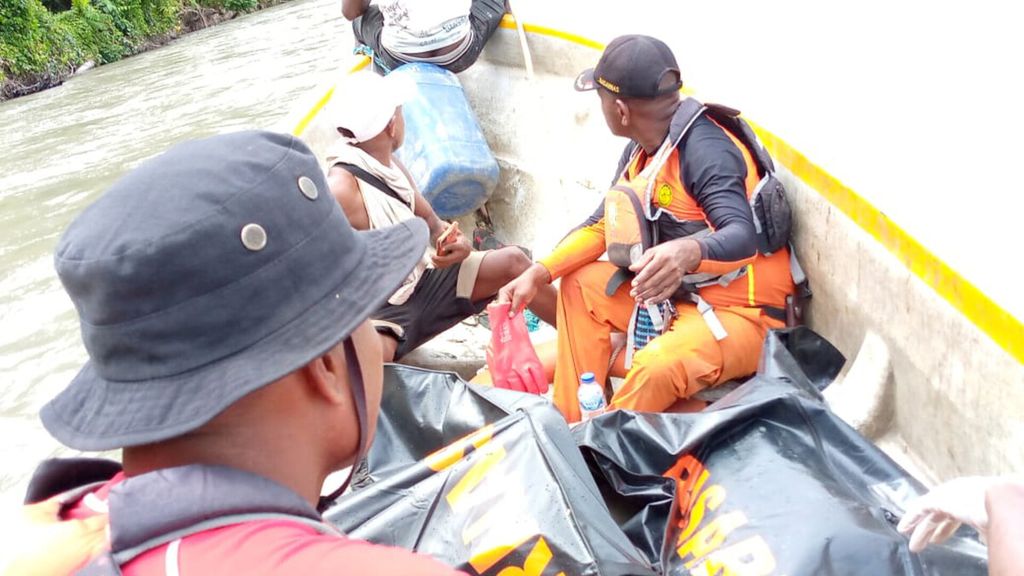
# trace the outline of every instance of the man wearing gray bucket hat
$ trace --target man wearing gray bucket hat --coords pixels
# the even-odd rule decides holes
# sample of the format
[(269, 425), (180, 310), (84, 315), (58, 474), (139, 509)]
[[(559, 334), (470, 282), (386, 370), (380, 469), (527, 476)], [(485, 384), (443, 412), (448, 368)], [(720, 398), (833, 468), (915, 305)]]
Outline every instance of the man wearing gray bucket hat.
[(82, 335), (90, 359), (68, 387), (42, 409), (42, 423), (60, 442), (79, 450), (123, 449), (123, 471), (114, 462), (89, 459), (47, 461), (35, 474), (26, 501), (33, 502), (61, 493), (64, 518), (75, 519), (109, 511), (111, 551), (91, 560), (84, 570), (91, 574), (146, 574), (186, 567), (189, 574), (221, 573), (227, 561), (237, 573), (334, 573), (342, 566), (356, 574), (454, 574), (453, 570), (425, 556), (346, 539), (321, 521), (317, 509), (326, 475), (357, 462), (371, 443), (381, 396), (382, 374), (380, 342), (366, 318), (394, 291), (420, 257), (427, 240), (426, 226), (416, 221), (368, 232), (354, 232), (331, 195), (314, 155), (297, 138), (264, 132), (243, 132), (180, 144), (124, 177), (73, 222), (60, 241), (55, 258), (57, 271), (80, 316)]

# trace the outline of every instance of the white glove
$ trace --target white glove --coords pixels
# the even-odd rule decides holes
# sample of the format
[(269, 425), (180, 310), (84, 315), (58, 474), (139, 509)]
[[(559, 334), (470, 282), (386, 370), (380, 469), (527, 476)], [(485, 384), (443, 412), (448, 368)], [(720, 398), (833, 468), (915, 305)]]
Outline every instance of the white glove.
[(984, 542), (988, 526), (988, 516), (986, 508), (986, 493), (989, 487), (999, 481), (999, 477), (986, 477), (974, 476), (957, 478), (939, 485), (926, 494), (910, 502), (905, 514), (898, 524), (897, 529), (904, 534), (910, 534), (909, 545), (911, 551), (919, 552), (930, 544), (939, 544), (947, 540), (964, 522), (978, 531)]

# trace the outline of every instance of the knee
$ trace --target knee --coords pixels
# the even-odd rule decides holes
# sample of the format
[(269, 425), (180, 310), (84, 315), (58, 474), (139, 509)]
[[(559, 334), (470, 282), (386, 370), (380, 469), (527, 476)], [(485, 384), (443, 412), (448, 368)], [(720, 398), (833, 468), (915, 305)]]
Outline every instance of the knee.
[(635, 353), (630, 371), (630, 376), (638, 378), (643, 381), (662, 381), (672, 378), (677, 364), (679, 362), (678, 353), (672, 354), (662, 346), (658, 346), (658, 342), (656, 338), (642, 349)]
[(642, 349), (635, 353), (631, 373), (642, 375), (644, 380), (684, 384), (687, 379), (704, 374), (710, 370), (706, 357), (706, 352), (702, 351), (697, 338), (673, 338), (669, 335), (663, 335), (652, 340)]
[(521, 249), (513, 246), (507, 246), (494, 251), (487, 258), (497, 258), (498, 260), (496, 268), (504, 272), (503, 282), (508, 282), (514, 279), (527, 270), (532, 264), (532, 262)]

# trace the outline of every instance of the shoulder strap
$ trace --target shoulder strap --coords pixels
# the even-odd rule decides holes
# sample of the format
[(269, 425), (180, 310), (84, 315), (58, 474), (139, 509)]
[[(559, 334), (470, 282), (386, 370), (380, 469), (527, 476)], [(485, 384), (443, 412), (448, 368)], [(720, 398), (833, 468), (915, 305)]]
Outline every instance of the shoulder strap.
[(767, 151), (760, 142), (756, 134), (747, 122), (741, 118), (739, 110), (726, 106), (712, 103), (704, 104), (691, 97), (682, 101), (672, 119), (669, 131), (669, 138), (678, 143), (689, 130), (700, 116), (705, 114), (739, 139), (752, 155), (762, 175), (775, 172), (774, 163)]
[(674, 114), (670, 124), (668, 137), (676, 146), (690, 129), (699, 117), (707, 111), (709, 107), (692, 97), (687, 97), (682, 101)]
[(788, 244), (790, 260), (791, 277), (797, 289), (797, 295), (804, 300), (811, 298), (813, 294), (807, 276), (800, 263), (797, 256), (795, 247), (791, 240)]
[(350, 163), (341, 162), (334, 164), (344, 169), (358, 179), (363, 181), (412, 209), (412, 204), (399, 196), (398, 194), (379, 178), (358, 166)]
[(706, 104), (708, 116), (725, 128), (741, 141), (754, 158), (762, 177), (766, 174), (771, 174), (775, 172), (774, 163), (767, 151), (761, 143), (756, 134), (750, 126), (740, 115), (740, 111), (723, 105), (715, 104)]

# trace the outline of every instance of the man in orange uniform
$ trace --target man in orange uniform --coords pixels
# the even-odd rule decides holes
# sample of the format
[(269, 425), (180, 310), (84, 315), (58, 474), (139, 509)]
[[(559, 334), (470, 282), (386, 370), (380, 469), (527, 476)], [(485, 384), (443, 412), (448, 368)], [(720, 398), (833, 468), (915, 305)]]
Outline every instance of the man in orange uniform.
[[(604, 204), (549, 255), (500, 290), (498, 301), (511, 301), (515, 311), (529, 303), (539, 288), (561, 277), (557, 311), (558, 343), (554, 401), (570, 422), (581, 418), (576, 393), (581, 373), (593, 371), (599, 382), (607, 381), (612, 332), (629, 332), (638, 306), (672, 300), (677, 315), (668, 328), (636, 353), (622, 388), (612, 397), (610, 407), (659, 412), (707, 387), (754, 373), (767, 330), (783, 326), (786, 297), (794, 291), (786, 247), (768, 256), (758, 253), (758, 237), (749, 201), (760, 178), (752, 154), (737, 137), (705, 115), (686, 114), (679, 69), (673, 54), (663, 42), (647, 36), (622, 36), (610, 42), (595, 68), (582, 73), (576, 83), (576, 90), (596, 90), (611, 133), (631, 139), (622, 156), (613, 184), (631, 188), (648, 209), (660, 241), (632, 261), (632, 280), (617, 285), (612, 281), (620, 267), (599, 259), (606, 249), (606, 219)], [(694, 274), (707, 274), (713, 282), (680, 297), (679, 287)]]

